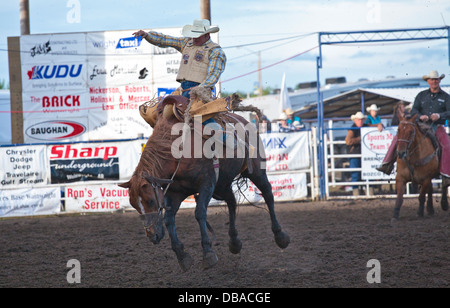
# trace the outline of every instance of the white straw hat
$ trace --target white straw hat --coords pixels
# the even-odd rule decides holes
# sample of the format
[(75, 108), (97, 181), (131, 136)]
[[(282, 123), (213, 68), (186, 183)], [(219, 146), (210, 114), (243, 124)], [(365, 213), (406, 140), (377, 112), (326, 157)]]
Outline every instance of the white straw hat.
[(288, 115), (289, 116), (294, 114), (294, 112), (291, 108), (287, 108), (285, 111), (286, 115)]
[(182, 30), (182, 34), (184, 37), (193, 38), (197, 38), (205, 34), (210, 33), (214, 33), (219, 31), (219, 27), (216, 26), (211, 28), (210, 21), (206, 19), (197, 19), (199, 20), (194, 20), (193, 25), (188, 25), (184, 26)]
[(428, 74), (430, 75), (425, 75), (421, 78), (426, 81), (426, 80), (431, 79), (438, 79), (443, 80), (441, 79), (445, 78), (445, 74), (443, 74), (439, 76), (439, 75), (438, 71), (434, 70), (433, 70)]
[(355, 114), (351, 116), (351, 120), (354, 121), (356, 119), (365, 119), (366, 117), (363, 113), (359, 111), (360, 112), (358, 112)]
[(378, 108), (376, 104), (372, 104), (371, 106), (366, 108), (367, 112), (369, 112), (373, 110), (376, 111), (378, 111), (382, 108)]

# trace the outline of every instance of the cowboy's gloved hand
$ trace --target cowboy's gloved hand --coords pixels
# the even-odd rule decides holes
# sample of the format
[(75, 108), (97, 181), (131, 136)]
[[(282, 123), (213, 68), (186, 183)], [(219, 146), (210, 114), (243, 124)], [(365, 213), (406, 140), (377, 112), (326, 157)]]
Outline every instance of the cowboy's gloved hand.
[(144, 38), (148, 36), (148, 33), (143, 30), (139, 30), (139, 31), (133, 33), (132, 35), (136, 37), (142, 36), (140, 37)]

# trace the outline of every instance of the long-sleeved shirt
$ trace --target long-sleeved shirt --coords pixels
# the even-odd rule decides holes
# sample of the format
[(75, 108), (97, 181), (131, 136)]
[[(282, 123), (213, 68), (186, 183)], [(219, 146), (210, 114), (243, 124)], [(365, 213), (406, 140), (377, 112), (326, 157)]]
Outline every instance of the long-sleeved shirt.
[(421, 115), (425, 115), (429, 116), (434, 113), (439, 113), (440, 117), (438, 121), (435, 122), (438, 124), (445, 124), (445, 120), (450, 119), (450, 95), (445, 92), (441, 90), (437, 93), (432, 93), (429, 89), (421, 92), (416, 96), (411, 113), (412, 114), (418, 113), (420, 118)]
[[(225, 54), (221, 48), (214, 48), (209, 51), (209, 62), (207, 75), (205, 79), (199, 86), (213, 88), (218, 81), (221, 75), (225, 68), (226, 62), (226, 58)], [(151, 44), (164, 48), (167, 47), (172, 47), (181, 53), (185, 47), (191, 39), (182, 37), (175, 37), (158, 33), (151, 30), (146, 38)]]

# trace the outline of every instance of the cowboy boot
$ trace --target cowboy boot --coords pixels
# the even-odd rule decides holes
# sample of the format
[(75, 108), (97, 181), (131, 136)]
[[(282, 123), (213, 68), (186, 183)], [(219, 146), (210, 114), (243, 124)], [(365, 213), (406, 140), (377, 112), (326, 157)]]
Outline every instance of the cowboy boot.
[(438, 126), (436, 131), (435, 134), (441, 147), (440, 170), (441, 175), (450, 178), (450, 139), (448, 135), (446, 134), (445, 130), (442, 126)]
[(394, 136), (394, 137), (386, 155), (383, 161), (381, 166), (380, 166), (375, 169), (387, 175), (389, 175), (392, 173), (397, 156), (396, 154), (397, 140), (397, 136)]

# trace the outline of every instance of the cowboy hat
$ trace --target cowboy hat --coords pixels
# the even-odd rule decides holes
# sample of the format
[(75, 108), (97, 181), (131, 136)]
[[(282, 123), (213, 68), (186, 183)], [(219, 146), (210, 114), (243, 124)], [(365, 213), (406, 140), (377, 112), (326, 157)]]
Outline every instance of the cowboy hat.
[(376, 111), (378, 111), (382, 108), (378, 108), (376, 104), (372, 104), (371, 106), (366, 108), (367, 112), (369, 112), (373, 110)]
[(433, 70), (428, 74), (430, 75), (425, 75), (421, 78), (426, 81), (429, 79), (438, 79), (443, 80), (441, 79), (445, 78), (445, 74), (443, 74), (439, 76), (439, 75), (438, 71), (434, 70)]
[(199, 20), (194, 20), (193, 25), (188, 25), (184, 26), (182, 30), (182, 34), (184, 37), (193, 38), (197, 38), (205, 34), (210, 33), (214, 33), (219, 31), (219, 27), (211, 27), (210, 22), (209, 20), (205, 19), (197, 19)]
[(366, 117), (362, 112), (358, 111), (357, 113), (351, 116), (351, 120), (354, 121), (356, 119), (365, 119)]
[(294, 112), (291, 108), (287, 108), (285, 111), (286, 115), (288, 115), (289, 116), (294, 114)]
[(279, 119), (282, 120), (287, 120), (287, 117), (286, 112), (285, 114), (284, 112), (280, 114)]

